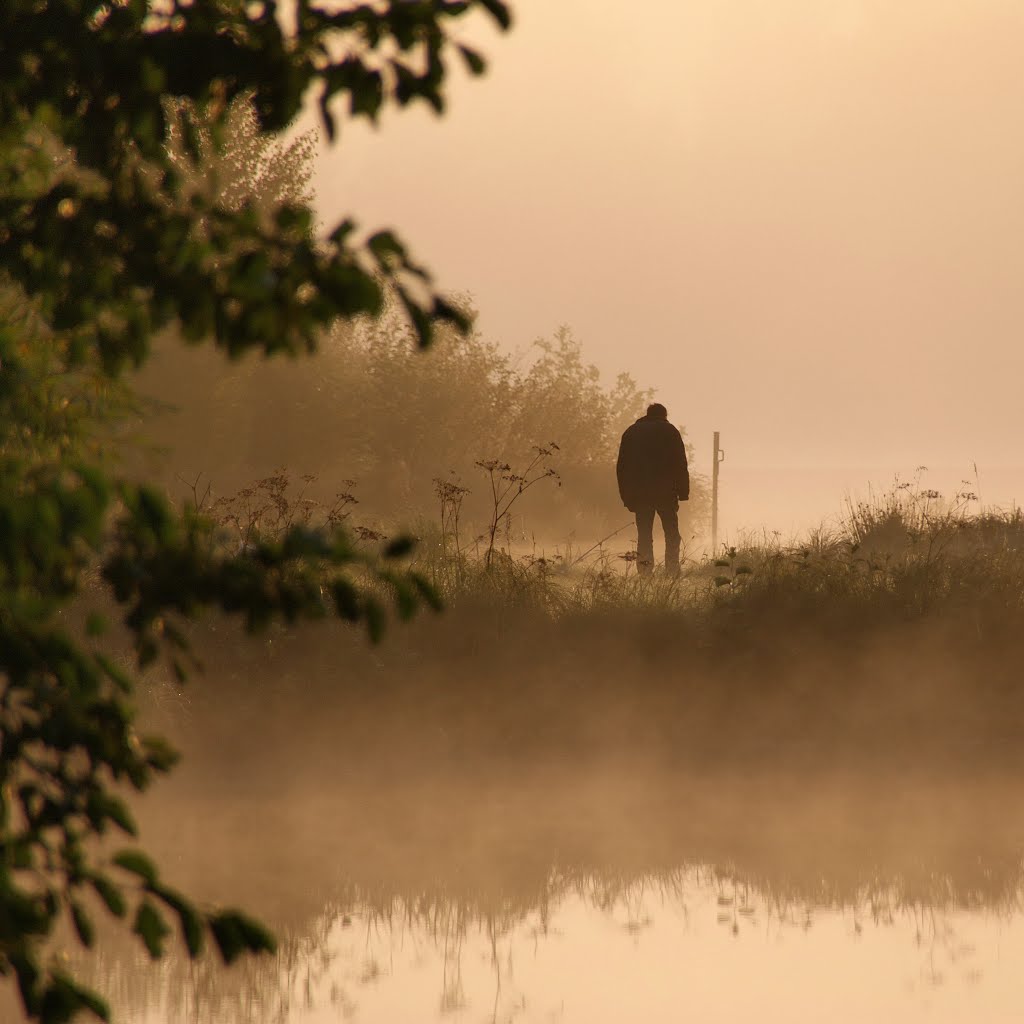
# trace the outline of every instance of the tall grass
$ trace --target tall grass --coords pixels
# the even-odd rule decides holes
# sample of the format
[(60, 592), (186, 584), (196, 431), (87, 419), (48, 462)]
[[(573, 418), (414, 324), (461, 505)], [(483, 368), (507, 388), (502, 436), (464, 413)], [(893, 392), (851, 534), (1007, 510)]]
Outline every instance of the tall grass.
[(989, 625), (1010, 624), (1024, 608), (1024, 517), (1019, 510), (972, 512), (968, 494), (944, 503), (935, 492), (900, 485), (870, 503), (851, 504), (843, 523), (834, 529), (814, 531), (798, 543), (786, 544), (774, 538), (747, 540), (716, 558), (686, 559), (681, 574), (641, 576), (635, 572), (635, 553), (620, 537), (580, 554), (570, 546), (515, 554), (504, 548), (492, 560), (481, 559), (469, 545), (451, 543), (436, 533), (425, 536), (418, 558), (423, 571), (452, 605), (480, 599), (542, 608), (553, 614), (656, 610), (698, 619), (714, 616), (756, 629), (771, 624), (831, 623), (839, 628), (907, 621), (937, 614), (969, 614)]

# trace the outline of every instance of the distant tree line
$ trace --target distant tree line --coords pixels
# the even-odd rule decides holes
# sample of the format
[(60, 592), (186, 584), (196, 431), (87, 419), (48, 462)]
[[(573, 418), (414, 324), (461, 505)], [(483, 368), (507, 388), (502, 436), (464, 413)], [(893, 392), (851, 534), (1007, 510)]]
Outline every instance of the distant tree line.
[[(456, 481), (467, 487), (466, 518), (471, 525), (482, 517), (485, 496), (478, 460), (499, 459), (515, 466), (529, 460), (534, 446), (556, 442), (560, 450), (554, 460), (564, 486), (544, 489), (526, 499), (514, 529), (549, 540), (606, 533), (630, 519), (618, 501), (613, 470), (618, 439), (625, 427), (643, 412), (652, 395), (625, 373), (605, 387), (596, 368), (586, 362), (580, 341), (567, 326), (536, 342), (527, 356), (517, 359), (475, 330), (466, 335), (442, 328), (429, 352), (415, 355), (413, 339), (395, 310), (377, 319), (340, 323), (322, 340), (320, 352), (310, 360), (226, 364), (205, 350), (190, 352), (173, 343), (160, 349), (139, 383), (142, 391), (159, 396), (141, 428), (165, 482), (174, 493), (201, 474), (221, 497), (281, 468), (318, 477), (313, 489), (326, 499), (337, 490), (350, 490), (361, 503), (354, 518), (368, 524), (396, 524), (434, 515), (437, 479)], [(699, 476), (687, 512), (691, 532), (700, 528), (707, 509), (707, 490)]]

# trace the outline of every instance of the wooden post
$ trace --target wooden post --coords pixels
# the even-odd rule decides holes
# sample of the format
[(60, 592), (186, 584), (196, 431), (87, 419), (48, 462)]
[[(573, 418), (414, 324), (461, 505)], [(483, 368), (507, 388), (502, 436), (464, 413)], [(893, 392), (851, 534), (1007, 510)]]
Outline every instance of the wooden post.
[(719, 493), (719, 465), (725, 458), (725, 452), (720, 446), (720, 432), (714, 431), (713, 438), (712, 483), (712, 507), (711, 512), (712, 522), (711, 526), (712, 532), (712, 558), (717, 557), (718, 539), (718, 515)]

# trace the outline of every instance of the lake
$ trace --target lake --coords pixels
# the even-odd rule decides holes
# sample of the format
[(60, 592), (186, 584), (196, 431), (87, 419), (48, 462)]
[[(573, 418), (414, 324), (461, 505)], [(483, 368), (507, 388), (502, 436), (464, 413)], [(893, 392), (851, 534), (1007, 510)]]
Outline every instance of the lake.
[(282, 942), (278, 955), (225, 970), (208, 960), (193, 966), (176, 954), (154, 967), (121, 942), (86, 970), (114, 999), (121, 1020), (191, 1024), (449, 1021), (898, 1021), (1016, 1021), (1024, 1002), (1020, 789), (1012, 780), (989, 777), (951, 782), (934, 777), (834, 776), (673, 775), (616, 765), (535, 769), (505, 765), (499, 770), (424, 770), (414, 779), (376, 779), (369, 769), (314, 790), (231, 796), (183, 772), (145, 812), (147, 832), (168, 877), (201, 896), (242, 904), (272, 924)]

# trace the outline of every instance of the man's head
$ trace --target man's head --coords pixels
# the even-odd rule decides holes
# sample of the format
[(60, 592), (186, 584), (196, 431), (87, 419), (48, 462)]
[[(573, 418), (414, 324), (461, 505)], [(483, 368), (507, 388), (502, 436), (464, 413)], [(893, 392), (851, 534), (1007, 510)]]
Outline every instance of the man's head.
[(647, 407), (647, 416), (654, 419), (667, 419), (668, 415), (666, 407), (659, 403), (653, 403)]

